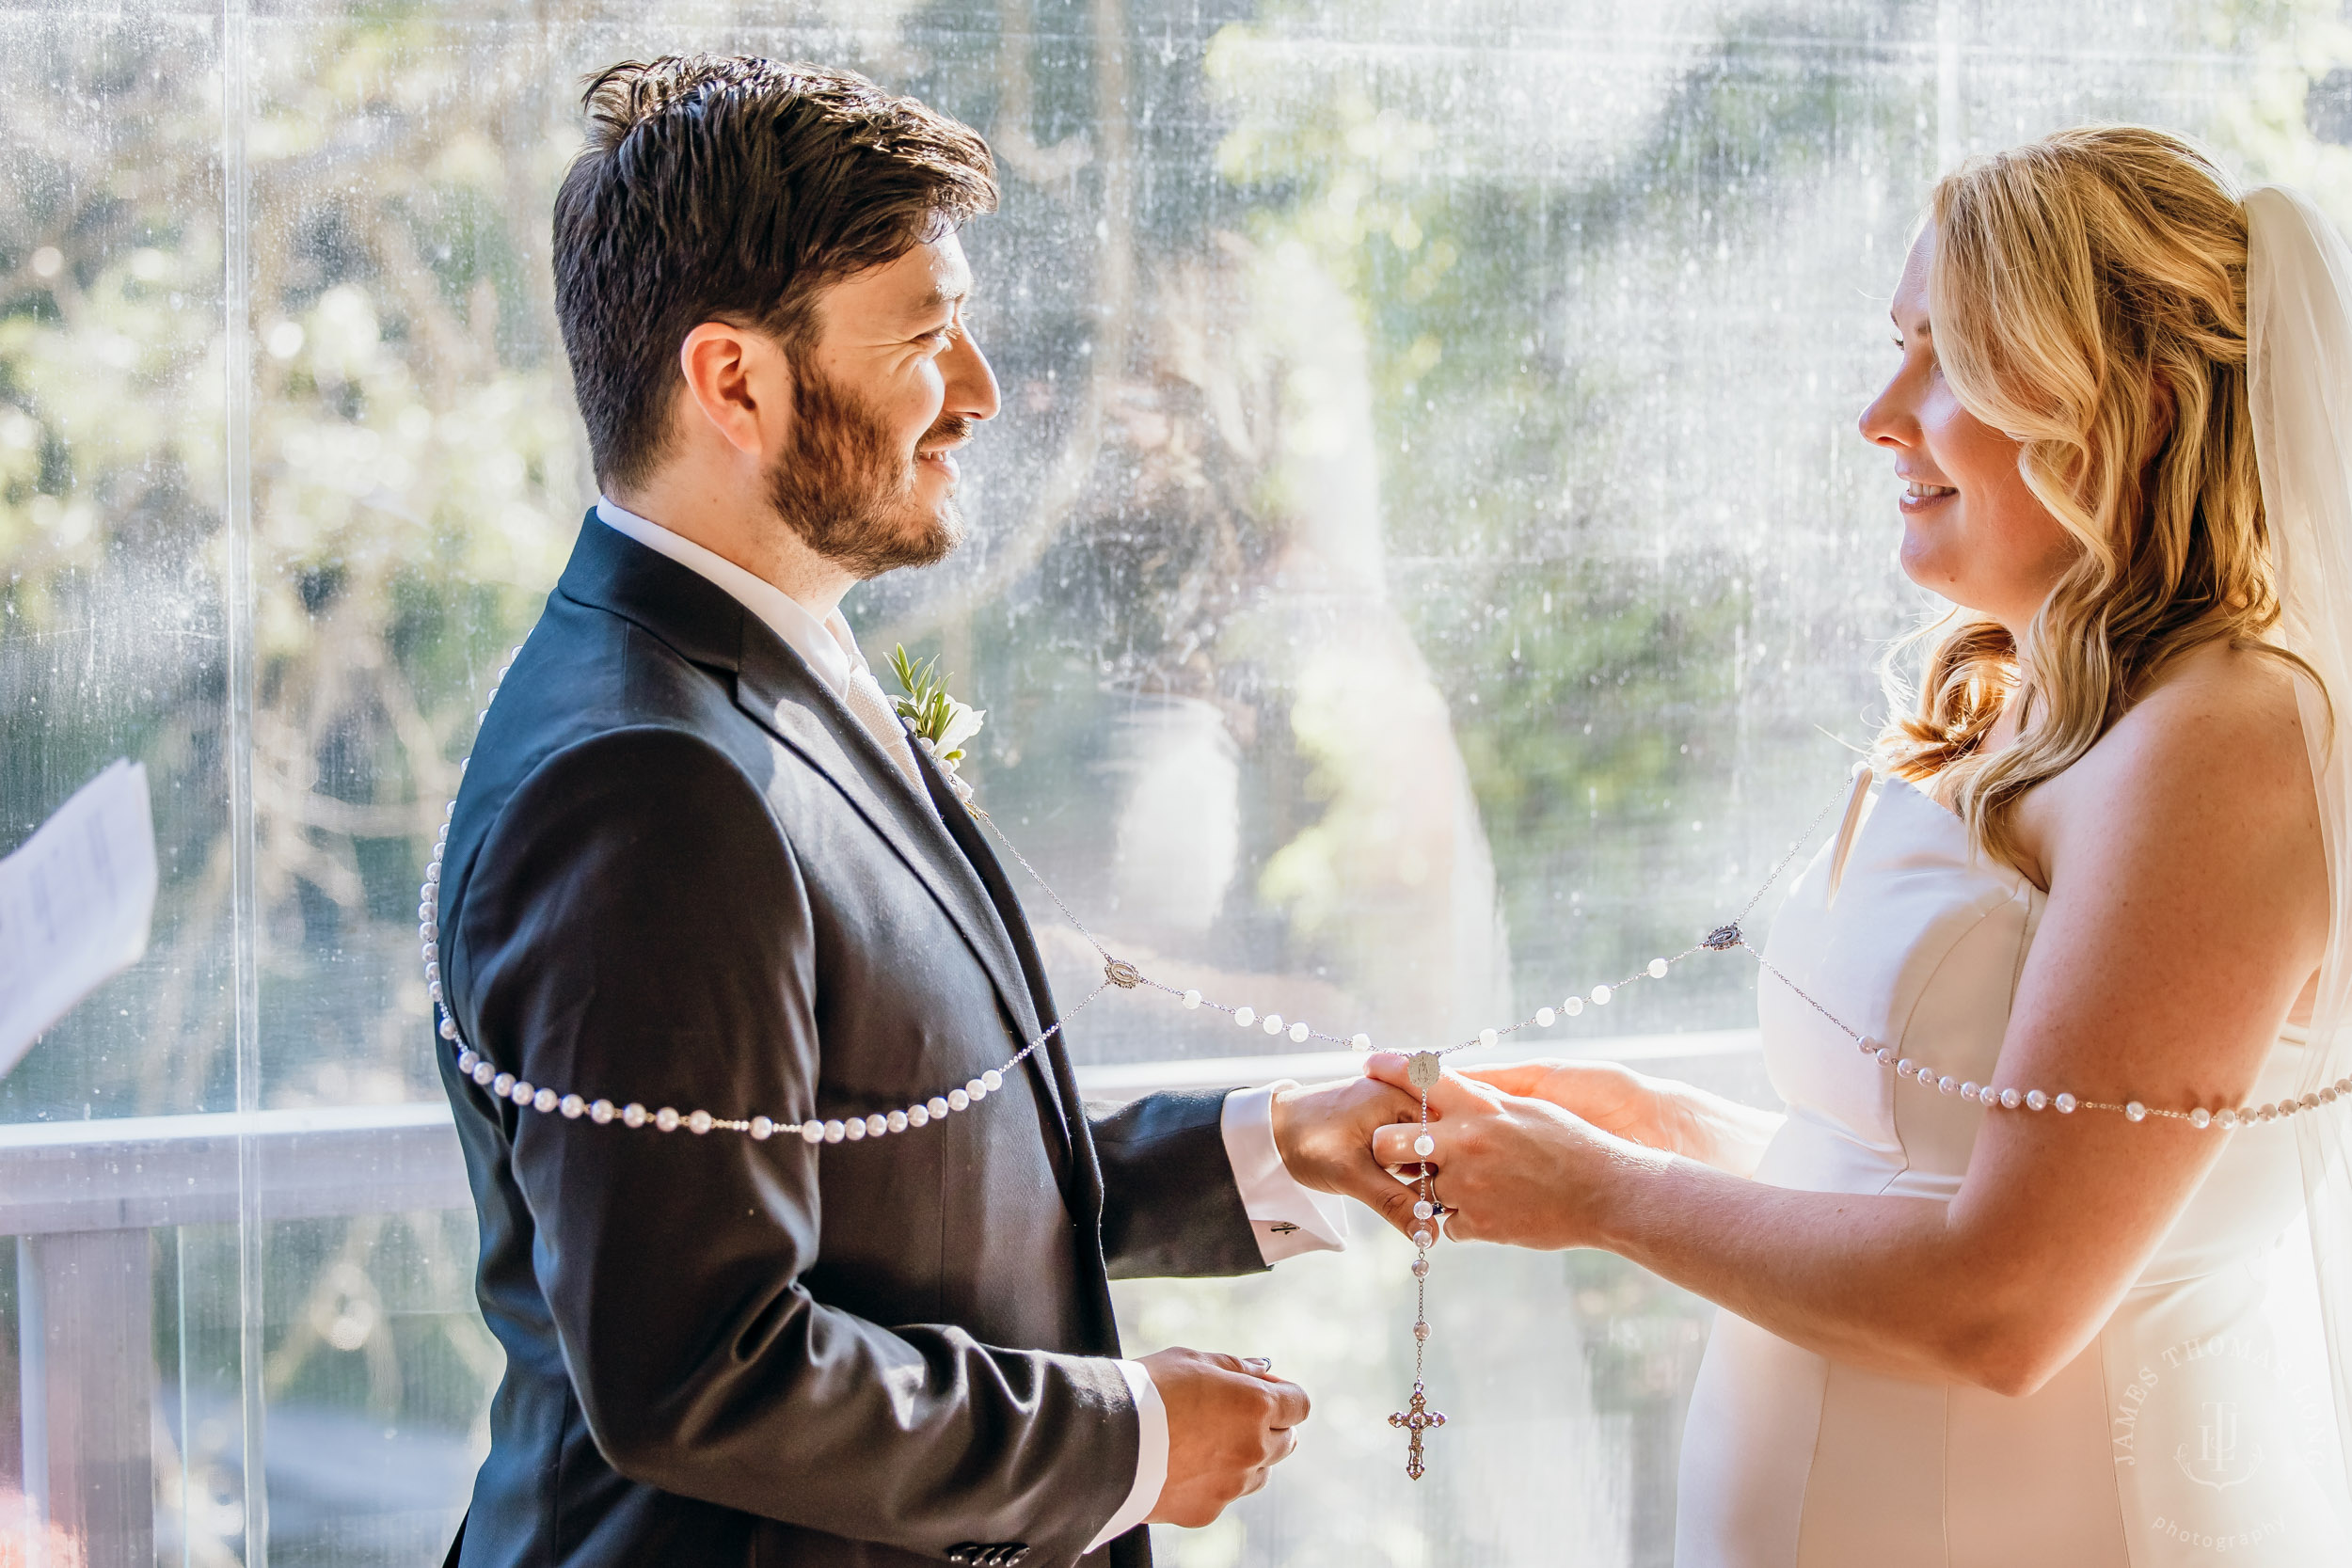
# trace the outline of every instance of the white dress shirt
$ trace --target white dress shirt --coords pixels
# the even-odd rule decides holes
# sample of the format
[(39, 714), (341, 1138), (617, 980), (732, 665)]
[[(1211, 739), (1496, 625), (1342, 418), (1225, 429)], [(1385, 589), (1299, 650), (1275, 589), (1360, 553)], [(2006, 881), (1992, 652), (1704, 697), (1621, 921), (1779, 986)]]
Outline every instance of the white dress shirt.
[[(1276, 1091), (1295, 1085), (1288, 1080), (1228, 1094), (1221, 1109), (1219, 1132), (1263, 1261), (1271, 1264), (1308, 1251), (1343, 1250), (1347, 1230), (1344, 1207), (1337, 1197), (1305, 1188), (1287, 1171), (1271, 1130), (1271, 1103)], [(872, 678), (866, 660), (837, 607), (820, 618), (774, 585), (691, 540), (599, 497), (596, 514), (604, 524), (707, 578), (756, 615), (846, 704), (853, 677)], [(1128, 1383), (1140, 1420), (1136, 1476), (1125, 1501), (1087, 1549), (1090, 1552), (1144, 1521), (1155, 1505), (1168, 1473), (1168, 1435), (1166, 1409), (1148, 1370), (1136, 1360), (1115, 1362)], [(875, 735), (886, 751), (909, 747), (901, 733)], [(911, 754), (899, 764), (912, 774)]]

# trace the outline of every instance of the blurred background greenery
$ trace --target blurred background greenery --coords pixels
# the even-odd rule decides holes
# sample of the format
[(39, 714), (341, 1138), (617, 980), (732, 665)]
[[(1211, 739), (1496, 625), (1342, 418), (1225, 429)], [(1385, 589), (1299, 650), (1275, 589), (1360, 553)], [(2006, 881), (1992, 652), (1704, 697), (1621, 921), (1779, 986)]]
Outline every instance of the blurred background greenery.
[[(2347, 214), (2352, 39), (2332, 2), (1591, 0), (276, 0), (211, 9), (34, 2), (0, 23), (0, 847), (13, 844), (114, 755), (143, 759), (154, 780), (166, 886), (151, 951), (0, 1080), (0, 1121), (56, 1120), (437, 1098), (408, 909), (491, 673), (530, 626), (594, 492), (548, 306), (548, 203), (574, 146), (579, 77), (610, 59), (707, 46), (851, 64), (972, 121), (1003, 160), (1005, 208), (967, 233), (1006, 407), (966, 464), (974, 542), (947, 565), (862, 588), (848, 608), (868, 648), (937, 654), (988, 721), (965, 774), (1090, 925), (1166, 978), (1384, 1042), (1456, 1037), (1677, 950), (1743, 900), (1875, 726), (1875, 657), (1925, 609), (1892, 572), (1891, 481), (1851, 425), (1886, 365), (1883, 299), (1931, 180), (1958, 157), (2085, 118), (2137, 118), (2205, 137), (2248, 177), (2292, 179)], [(1435, 1473), (1407, 1484), (1385, 1415), (1404, 1394), (1405, 1251), (1375, 1236), (1259, 1280), (1120, 1288), (1134, 1338), (1275, 1353), (1321, 1400), (1309, 1443), (1265, 1495), (1162, 1548), (1179, 1564), (1667, 1562), (1677, 1425), (1707, 1310), (1609, 1258), (1444, 1254), (1435, 1284)], [(499, 1356), (469, 1307), (470, 1216), (421, 1214), (158, 1235), (158, 1549), (176, 1562), (262, 1561), (244, 1529), (240, 1384), (264, 1388), (270, 1542), (281, 1563), (426, 1561), (460, 1507)], [(1561, 1045), (1753, 1025), (1751, 972), (1715, 960), (1555, 1031)], [(1132, 998), (1089, 1010), (1072, 1040), (1091, 1064), (1266, 1052), (1272, 1043)], [(1666, 1066), (1768, 1100), (1753, 1056), (1717, 1052)], [(1041, 915), (1061, 989), (1083, 984), (1089, 950)], [(260, 1256), (261, 1306), (240, 1307), (236, 1253)]]

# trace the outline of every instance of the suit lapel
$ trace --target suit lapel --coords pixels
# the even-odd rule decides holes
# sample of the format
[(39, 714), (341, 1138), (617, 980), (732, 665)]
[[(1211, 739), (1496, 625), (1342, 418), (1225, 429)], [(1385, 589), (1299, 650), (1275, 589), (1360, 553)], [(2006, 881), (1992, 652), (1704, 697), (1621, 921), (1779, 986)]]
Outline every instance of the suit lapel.
[[(963, 858), (979, 879), (1014, 950), (1040, 1018), (1049, 1026), (1059, 1022), (1041, 959), (1024, 909), (1002, 866), (970, 811), (956, 796), (935, 761), (918, 745), (914, 755), (938, 817)], [(1073, 1120), (1083, 1120), (1083, 1111), (1063, 1032), (1059, 1029), (1029, 1061), (1043, 1094), (1061, 1117), (1064, 1146), (1072, 1153), (1090, 1213), (1099, 1213), (1101, 1180), (1090, 1143), (1073, 1135)]]
[[(956, 925), (1027, 1044), (1053, 1020), (1026, 984), (1022, 959), (979, 874), (935, 809), (914, 788), (859, 721), (765, 625), (746, 613), (735, 697), (737, 705), (830, 782), (889, 845)], [(1073, 1142), (1062, 1099), (1049, 1068), (1031, 1072), (1048, 1128), (1058, 1136), (1057, 1164), (1066, 1166)], [(1027, 1062), (1035, 1068), (1041, 1053), (1033, 1053)]]

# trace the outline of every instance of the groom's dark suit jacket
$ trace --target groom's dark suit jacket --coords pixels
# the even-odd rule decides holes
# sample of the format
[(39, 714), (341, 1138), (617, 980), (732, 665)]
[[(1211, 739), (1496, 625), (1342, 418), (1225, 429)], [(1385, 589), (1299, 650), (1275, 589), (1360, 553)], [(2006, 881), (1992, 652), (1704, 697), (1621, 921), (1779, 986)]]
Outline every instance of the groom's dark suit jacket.
[[(992, 1562), (1071, 1563), (1133, 1484), (1139, 1430), (1117, 1355), (1109, 1275), (1238, 1274), (1263, 1267), (1221, 1143), (1219, 1095), (1152, 1096), (1090, 1123), (1057, 1037), (979, 1105), (919, 1131), (814, 1148), (797, 1137), (635, 1130), (519, 1108), (442, 1065), (481, 1217), (480, 1304), (509, 1356), (459, 1558), (469, 1568)], [(727, 593), (590, 516), (566, 570), (487, 716), (457, 801), (445, 861), (439, 942), (446, 991), (466, 1038), (501, 1069), (555, 1091), (731, 1118), (857, 1117), (930, 1098), (1001, 1064), (1056, 1017), (1029, 928), (993, 852), (929, 763), (919, 793), (803, 660)], [(1123, 1568), (1149, 1561), (1140, 1528), (1098, 1555)]]

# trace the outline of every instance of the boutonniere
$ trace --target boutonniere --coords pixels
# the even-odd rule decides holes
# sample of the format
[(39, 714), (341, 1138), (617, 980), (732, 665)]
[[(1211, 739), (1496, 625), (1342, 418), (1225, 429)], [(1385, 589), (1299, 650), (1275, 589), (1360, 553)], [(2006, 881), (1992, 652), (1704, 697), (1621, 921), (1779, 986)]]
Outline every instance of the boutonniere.
[(898, 714), (911, 723), (917, 743), (934, 759), (960, 800), (970, 806), (974, 791), (960, 776), (960, 767), (966, 754), (964, 747), (981, 729), (987, 715), (948, 695), (935, 657), (916, 664), (901, 644), (895, 647), (891, 658), (892, 668), (905, 694), (893, 704)]

